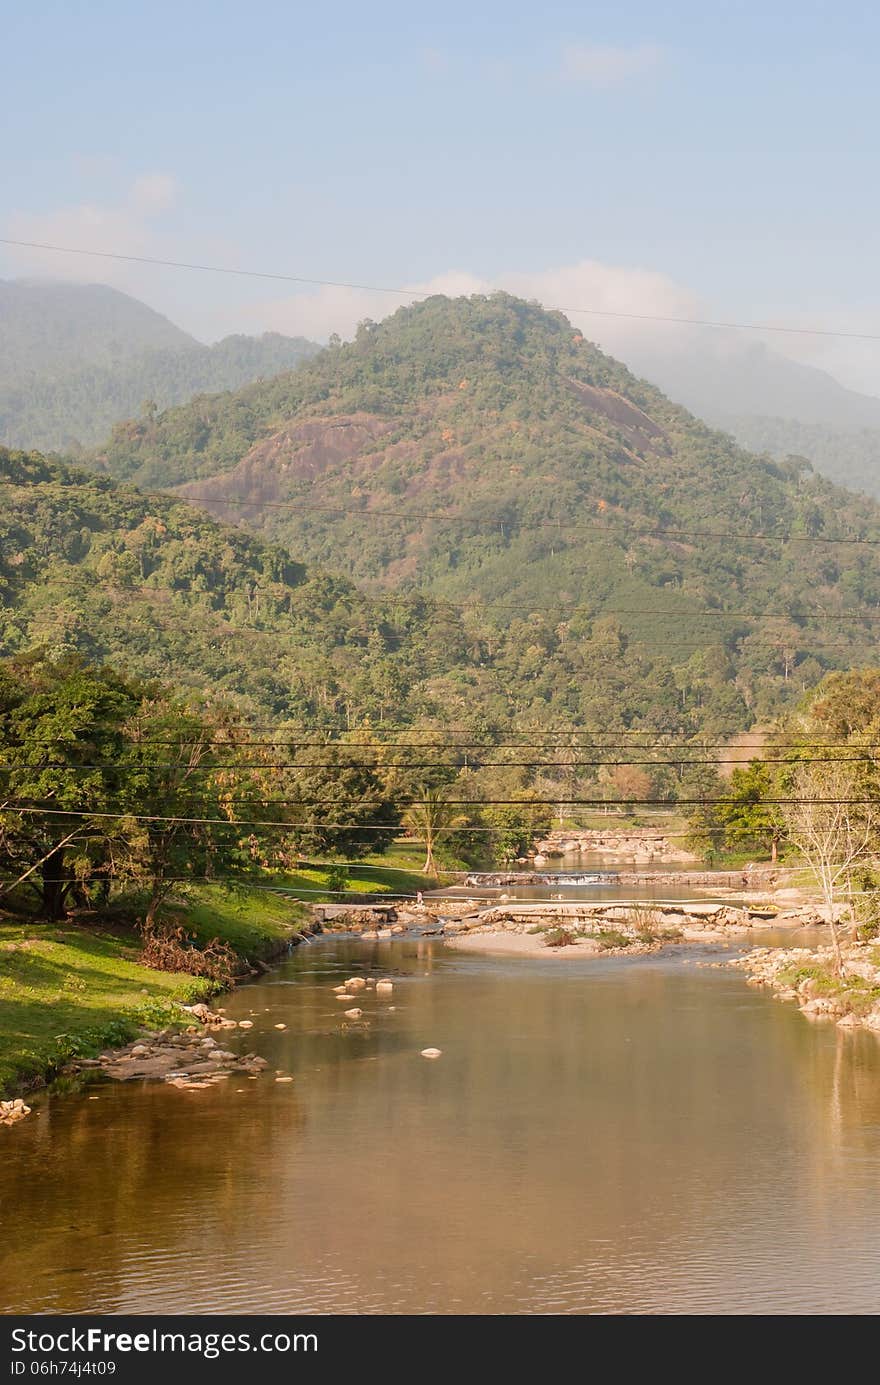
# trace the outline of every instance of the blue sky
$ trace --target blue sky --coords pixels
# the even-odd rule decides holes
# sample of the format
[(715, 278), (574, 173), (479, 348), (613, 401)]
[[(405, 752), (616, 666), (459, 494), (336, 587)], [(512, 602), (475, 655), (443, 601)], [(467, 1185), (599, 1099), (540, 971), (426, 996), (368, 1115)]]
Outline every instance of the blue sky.
[[(645, 309), (880, 331), (877, 261), (880, 8), (870, 4), (760, 3), (474, 4), (280, 4), (270, 0), (16, 5), (1, 0), (5, 44), (1, 234), (62, 244), (285, 271), (310, 277), (392, 285), (491, 286)], [(153, 304), (201, 337), (272, 327), (317, 335), (396, 305), (375, 295), (300, 294), (283, 286), (0, 249), (0, 275), (43, 273), (112, 282)], [(787, 346), (864, 388), (875, 388), (876, 348), (808, 342)]]

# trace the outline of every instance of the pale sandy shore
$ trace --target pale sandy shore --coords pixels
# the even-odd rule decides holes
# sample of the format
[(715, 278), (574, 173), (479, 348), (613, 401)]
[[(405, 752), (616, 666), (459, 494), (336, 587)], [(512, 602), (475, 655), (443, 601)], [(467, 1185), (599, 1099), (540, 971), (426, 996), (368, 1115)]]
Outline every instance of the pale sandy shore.
[(447, 947), (460, 951), (504, 955), (540, 956), (548, 958), (583, 957), (593, 955), (598, 949), (587, 944), (556, 948), (548, 948), (539, 935), (520, 933), (503, 930), (446, 937), (443, 941)]
[[(532, 934), (502, 929), (443, 937), (444, 944), (453, 950), (488, 955), (514, 955), (522, 957), (572, 960), (597, 957), (636, 956), (675, 946), (675, 942), (633, 943), (624, 948), (603, 949), (594, 939), (588, 939), (570, 946), (560, 947), (548, 947), (540, 934)], [(727, 944), (744, 940), (761, 929), (738, 929), (716, 930), (705, 928), (683, 928), (678, 943)]]

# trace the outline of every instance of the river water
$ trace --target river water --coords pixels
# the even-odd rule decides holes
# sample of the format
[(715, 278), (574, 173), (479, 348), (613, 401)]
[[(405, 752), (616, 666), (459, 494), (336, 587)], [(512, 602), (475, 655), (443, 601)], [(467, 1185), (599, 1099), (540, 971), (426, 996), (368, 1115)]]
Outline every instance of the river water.
[[(697, 886), (688, 883), (687, 867), (680, 864), (669, 865), (661, 861), (649, 866), (642, 859), (616, 858), (611, 863), (608, 856), (589, 852), (576, 852), (552, 859), (547, 867), (540, 868), (537, 873), (549, 880), (548, 884), (527, 884), (519, 880), (503, 886), (461, 885), (430, 893), (442, 898), (507, 899), (521, 901), (553, 900), (572, 901), (613, 902), (624, 900), (646, 903), (686, 903), (718, 898), (730, 903), (738, 902), (729, 889), (716, 896), (705, 885)], [(618, 880), (619, 873), (645, 877), (640, 880), (622, 885)], [(512, 871), (526, 880), (531, 871)], [(665, 878), (651, 880), (652, 871)]]
[[(729, 971), (699, 965), (720, 954), (696, 947), (635, 959), (491, 959), (453, 951), (437, 939), (369, 942), (336, 937), (301, 946), (275, 973), (227, 998), (228, 1013), (256, 1024), (230, 1041), (268, 1056), (270, 1074), (189, 1093), (159, 1085), (103, 1083), (38, 1098), (31, 1119), (0, 1134), (0, 1310), (37, 1312), (746, 1313), (876, 1313), (880, 1244), (880, 1046), (875, 1036), (814, 1024)], [(359, 997), (368, 1025), (346, 1023), (330, 987), (354, 972), (394, 978), (391, 1001)], [(436, 1062), (419, 1056), (428, 1045), (444, 1051)], [(273, 1068), (294, 1075), (292, 1084), (275, 1083)]]

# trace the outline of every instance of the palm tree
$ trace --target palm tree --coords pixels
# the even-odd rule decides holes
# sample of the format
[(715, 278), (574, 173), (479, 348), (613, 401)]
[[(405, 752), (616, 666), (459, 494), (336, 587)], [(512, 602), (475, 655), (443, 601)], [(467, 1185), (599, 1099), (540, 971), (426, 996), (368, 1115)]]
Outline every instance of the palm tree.
[(425, 874), (436, 875), (437, 869), (435, 850), (441, 838), (460, 827), (466, 822), (466, 816), (457, 810), (455, 805), (446, 801), (444, 787), (423, 788), (419, 799), (410, 804), (403, 816), (403, 823), (407, 830), (424, 841), (426, 849), (426, 859), (422, 869)]

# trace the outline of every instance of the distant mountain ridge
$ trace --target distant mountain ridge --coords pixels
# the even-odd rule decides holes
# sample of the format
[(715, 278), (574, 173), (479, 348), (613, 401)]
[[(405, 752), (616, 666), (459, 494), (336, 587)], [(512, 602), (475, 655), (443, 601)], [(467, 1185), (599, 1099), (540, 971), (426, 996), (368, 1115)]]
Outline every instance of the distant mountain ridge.
[(108, 286), (0, 280), (0, 444), (73, 452), (104, 439), (117, 421), (139, 412), (147, 400), (162, 409), (200, 392), (231, 389), (291, 367), (320, 348), (310, 342), (273, 333), (257, 337), (233, 335), (207, 347), (143, 303)]
[(790, 359), (759, 342), (745, 345), (735, 337), (722, 342), (710, 333), (694, 346), (677, 345), (667, 350), (633, 344), (627, 352), (628, 363), (670, 396), (713, 425), (728, 431), (749, 450), (769, 452), (775, 456), (801, 455), (836, 483), (880, 497), (880, 398), (849, 389), (824, 370)]

